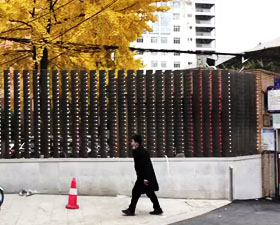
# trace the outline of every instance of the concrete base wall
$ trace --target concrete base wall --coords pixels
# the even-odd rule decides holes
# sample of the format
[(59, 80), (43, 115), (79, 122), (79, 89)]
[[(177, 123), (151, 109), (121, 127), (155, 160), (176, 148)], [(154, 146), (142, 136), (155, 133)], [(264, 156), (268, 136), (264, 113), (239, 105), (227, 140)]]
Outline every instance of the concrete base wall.
[[(28, 189), (35, 190), (39, 193), (54, 194), (68, 194), (72, 178), (76, 176), (78, 189), (78, 193), (82, 195), (110, 195), (131, 195), (131, 190), (134, 184), (136, 178), (134, 168), (133, 159), (124, 159), (120, 158), (108, 159), (74, 159), (20, 159), (0, 160), (0, 185), (4, 188), (7, 193), (16, 193), (21, 189)], [(229, 168), (233, 167), (233, 199), (252, 199), (262, 197), (261, 155), (240, 157), (228, 158), (155, 158), (152, 159), (159, 184), (161, 190), (156, 194), (160, 197), (179, 198), (210, 199), (229, 199), (231, 194)]]

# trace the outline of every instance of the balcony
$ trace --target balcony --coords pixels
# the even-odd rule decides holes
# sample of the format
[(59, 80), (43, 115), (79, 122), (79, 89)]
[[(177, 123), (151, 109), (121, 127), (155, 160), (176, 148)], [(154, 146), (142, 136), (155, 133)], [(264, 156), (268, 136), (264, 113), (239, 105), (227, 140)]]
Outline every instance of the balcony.
[(203, 49), (213, 50), (215, 46), (215, 38), (211, 37), (209, 38), (196, 38), (196, 47), (200, 49), (200, 50)]
[(210, 13), (213, 11), (211, 9), (197, 8), (196, 7), (196, 12), (201, 12)]
[(196, 15), (210, 15), (208, 16), (213, 15), (214, 17), (215, 13), (214, 10), (210, 9), (208, 9), (196, 8)]
[(214, 24), (215, 20), (215, 16), (213, 15), (196, 15), (195, 17), (197, 25), (198, 24)]
[(210, 34), (215, 35), (215, 27), (196, 27), (196, 33), (212, 33)]
[(212, 48), (212, 45), (210, 44), (197, 44), (197, 48)]
[(197, 50), (211, 51), (215, 51), (214, 45), (213, 47), (211, 44), (197, 44), (196, 46)]
[(211, 20), (196, 20), (196, 24), (205, 25), (214, 25)]
[(207, 37), (213, 37), (212, 33), (208, 32), (196, 32), (196, 36)]
[(210, 8), (214, 6), (215, 6), (215, 0), (195, 0), (195, 6), (198, 7)]

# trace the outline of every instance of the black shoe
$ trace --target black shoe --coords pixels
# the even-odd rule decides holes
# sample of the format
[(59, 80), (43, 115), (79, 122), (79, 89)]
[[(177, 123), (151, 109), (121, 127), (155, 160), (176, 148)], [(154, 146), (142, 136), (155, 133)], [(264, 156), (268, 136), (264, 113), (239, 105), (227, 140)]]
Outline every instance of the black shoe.
[(131, 212), (130, 209), (125, 209), (127, 210), (122, 210), (122, 214), (123, 213), (127, 216), (134, 216), (135, 215), (134, 212)]
[(155, 210), (149, 213), (152, 215), (161, 215), (163, 212), (161, 208), (156, 210)]

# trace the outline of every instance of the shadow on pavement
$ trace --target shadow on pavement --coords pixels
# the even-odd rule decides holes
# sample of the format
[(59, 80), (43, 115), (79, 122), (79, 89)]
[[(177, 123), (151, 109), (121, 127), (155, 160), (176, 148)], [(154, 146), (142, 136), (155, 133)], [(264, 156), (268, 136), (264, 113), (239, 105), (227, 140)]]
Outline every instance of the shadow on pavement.
[(235, 201), (228, 205), (203, 215), (190, 219), (172, 224), (175, 225), (280, 225), (280, 201), (274, 200), (258, 199), (256, 200)]

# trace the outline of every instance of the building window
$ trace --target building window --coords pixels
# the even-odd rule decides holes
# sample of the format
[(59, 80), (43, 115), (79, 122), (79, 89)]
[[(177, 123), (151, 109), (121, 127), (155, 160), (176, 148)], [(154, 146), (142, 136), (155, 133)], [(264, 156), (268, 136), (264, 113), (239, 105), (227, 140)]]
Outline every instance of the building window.
[(175, 61), (174, 64), (174, 68), (180, 68), (180, 62), (179, 61)]
[(155, 52), (151, 52), (152, 55), (157, 55), (159, 53)]
[(192, 29), (192, 26), (189, 26), (189, 29)]
[(158, 38), (156, 37), (151, 37), (151, 43), (157, 43), (158, 42)]
[(161, 61), (161, 66), (162, 68), (166, 68), (167, 64), (167, 62), (165, 61)]
[(141, 61), (141, 65), (144, 65), (144, 61), (142, 59)]
[(188, 41), (192, 41), (193, 39), (192, 38), (188, 38)]
[(178, 38), (174, 37), (174, 44), (180, 44), (180, 38)]
[(161, 55), (167, 55), (167, 52), (162, 52)]
[(156, 61), (151, 61), (151, 66), (152, 68), (156, 68), (158, 66), (158, 62)]
[(179, 20), (180, 18), (180, 14), (178, 13), (173, 13), (173, 20)]
[(176, 8), (180, 8), (180, 2), (178, 1), (173, 1), (173, 7)]
[(143, 55), (145, 53), (143, 51), (139, 51), (138, 54), (139, 55)]
[(174, 56), (180, 56), (180, 53), (176, 52), (175, 51)]
[(161, 43), (165, 43), (163, 44), (167, 43), (167, 37), (161, 37)]
[(186, 15), (190, 18), (192, 17), (192, 14), (190, 14)]
[(192, 65), (192, 62), (188, 62), (188, 65)]
[(137, 37), (137, 43), (143, 43), (143, 37), (139, 37), (138, 39)]
[(180, 26), (178, 25), (174, 25), (173, 30), (175, 32), (180, 32)]

